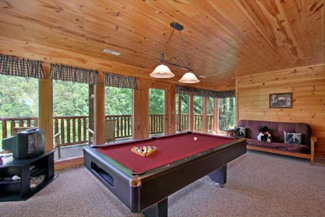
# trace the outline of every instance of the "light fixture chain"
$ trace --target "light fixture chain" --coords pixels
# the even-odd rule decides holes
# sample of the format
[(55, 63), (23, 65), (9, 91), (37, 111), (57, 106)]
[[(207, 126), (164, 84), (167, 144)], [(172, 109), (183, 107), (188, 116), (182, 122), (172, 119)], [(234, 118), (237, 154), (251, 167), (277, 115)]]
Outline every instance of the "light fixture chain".
[(163, 50), (162, 53), (164, 53), (165, 58), (166, 57), (166, 53), (170, 43), (172, 37), (174, 33), (174, 29), (173, 29), (169, 37)]
[(185, 42), (182, 36), (181, 32), (179, 32), (180, 36), (184, 51), (184, 53), (187, 63), (188, 66), (186, 67), (191, 68), (191, 63), (190, 65), (189, 59), (187, 53), (186, 47), (185, 46)]

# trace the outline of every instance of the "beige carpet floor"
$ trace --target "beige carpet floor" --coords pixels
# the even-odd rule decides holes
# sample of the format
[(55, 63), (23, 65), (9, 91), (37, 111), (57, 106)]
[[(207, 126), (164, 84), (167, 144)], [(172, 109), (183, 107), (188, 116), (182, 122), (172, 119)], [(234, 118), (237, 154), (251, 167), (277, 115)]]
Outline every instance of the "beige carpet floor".
[[(206, 217), (213, 216), (307, 216), (325, 216), (325, 162), (319, 162), (314, 166), (310, 166), (308, 161), (287, 157), (255, 152), (250, 152), (228, 164), (228, 182), (225, 188), (216, 188), (208, 177), (204, 177), (177, 192), (169, 197), (169, 216), (191, 217), (202, 216)], [(76, 217), (89, 216), (93, 217), (102, 216), (143, 216), (139, 214), (134, 214), (124, 205), (85, 169), (85, 167), (62, 171), (56, 180), (29, 200), (24, 202), (0, 203), (0, 217), (38, 217), (67, 216)]]

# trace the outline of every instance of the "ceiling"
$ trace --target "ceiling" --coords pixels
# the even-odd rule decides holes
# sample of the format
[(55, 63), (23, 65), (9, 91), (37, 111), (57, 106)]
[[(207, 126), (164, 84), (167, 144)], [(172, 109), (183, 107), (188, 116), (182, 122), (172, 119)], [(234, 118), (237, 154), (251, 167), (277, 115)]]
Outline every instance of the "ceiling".
[[(167, 0), (163, 1), (153, 0), (80, 0), (76, 1), (58, 0), (1, 0), (0, 5), (0, 36), (7, 37), (31, 43), (35, 43), (90, 56), (106, 61), (113, 61), (142, 68), (149, 72), (153, 70), (158, 63), (157, 59), (171, 32), (170, 23), (174, 21), (178, 22), (184, 26), (182, 33), (186, 43), (186, 48), (195, 73), (199, 75), (204, 75), (208, 78), (201, 79), (203, 85), (234, 85), (236, 76), (246, 75), (296, 67), (325, 63), (325, 11), (324, 0), (198, 0)], [(179, 37), (176, 33), (166, 54), (170, 57), (177, 55), (183, 52)], [(115, 56), (103, 53), (104, 48), (120, 52), (121, 56)], [(184, 74), (184, 70), (171, 67), (178, 79)]]

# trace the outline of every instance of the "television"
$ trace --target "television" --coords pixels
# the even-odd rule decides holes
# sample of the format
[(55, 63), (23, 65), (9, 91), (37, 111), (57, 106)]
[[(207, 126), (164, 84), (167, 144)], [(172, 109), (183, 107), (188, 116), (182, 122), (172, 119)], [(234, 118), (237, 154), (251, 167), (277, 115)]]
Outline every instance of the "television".
[(44, 152), (45, 141), (44, 136), (44, 131), (39, 129), (40, 128), (32, 128), (27, 130), (19, 132), (14, 136), (9, 138), (7, 138), (2, 140), (2, 149), (7, 151), (11, 151), (13, 154), (13, 158), (16, 158), (21, 159), (35, 156), (40, 154)]

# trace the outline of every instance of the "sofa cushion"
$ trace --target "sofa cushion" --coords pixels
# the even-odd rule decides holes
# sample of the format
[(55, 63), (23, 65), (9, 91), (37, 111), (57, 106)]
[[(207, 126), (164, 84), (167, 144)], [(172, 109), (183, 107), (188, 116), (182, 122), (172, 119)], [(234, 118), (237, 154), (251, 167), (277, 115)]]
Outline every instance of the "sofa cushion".
[(295, 144), (301, 144), (301, 140), (302, 134), (300, 133), (292, 133), (284, 131), (284, 143)]
[(301, 133), (302, 135), (302, 142), (300, 142), (304, 145), (310, 146), (310, 144), (311, 130), (309, 125), (304, 123), (298, 123), (276, 122), (265, 121), (245, 120), (241, 120), (238, 124), (239, 127), (245, 127), (246, 129), (246, 138), (252, 139), (256, 139), (259, 133), (259, 128), (265, 126), (267, 126), (272, 137), (272, 142), (279, 143), (283, 143), (284, 141), (284, 131), (288, 132), (297, 133)]
[(247, 144), (250, 145), (262, 147), (276, 149), (284, 151), (288, 151), (304, 153), (310, 153), (310, 148), (306, 145), (301, 145), (284, 143), (268, 142), (261, 141), (254, 139), (246, 139)]
[(246, 138), (246, 128), (244, 127), (235, 127), (234, 130), (233, 136), (237, 138)]

